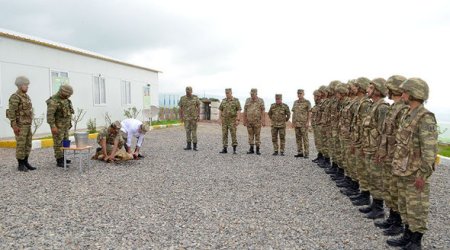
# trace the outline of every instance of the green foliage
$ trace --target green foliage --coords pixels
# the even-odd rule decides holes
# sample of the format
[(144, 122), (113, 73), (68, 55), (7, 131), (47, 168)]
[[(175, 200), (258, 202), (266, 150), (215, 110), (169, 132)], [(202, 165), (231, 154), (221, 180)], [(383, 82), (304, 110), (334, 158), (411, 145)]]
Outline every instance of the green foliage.
[(95, 118), (93, 119), (89, 119), (87, 123), (87, 128), (89, 133), (95, 133), (97, 132), (96, 125), (96, 120)]
[(439, 154), (443, 156), (450, 157), (450, 145), (446, 144), (447, 145), (441, 144), (439, 145), (438, 146), (438, 154)]
[(124, 112), (124, 116), (127, 118), (131, 118), (136, 119), (141, 111), (142, 110), (138, 110), (136, 107), (132, 107), (132, 108), (125, 109)]
[(181, 121), (179, 120), (158, 120), (160, 121), (155, 121), (150, 124), (153, 125), (163, 125), (174, 124), (181, 123)]

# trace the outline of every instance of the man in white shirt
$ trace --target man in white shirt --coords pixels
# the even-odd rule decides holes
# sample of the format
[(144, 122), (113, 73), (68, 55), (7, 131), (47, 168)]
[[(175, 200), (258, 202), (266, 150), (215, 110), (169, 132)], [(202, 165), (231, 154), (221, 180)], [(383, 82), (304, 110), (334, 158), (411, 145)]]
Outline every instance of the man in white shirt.
[(125, 149), (127, 153), (131, 154), (131, 141), (133, 137), (137, 138), (137, 141), (135, 151), (133, 152), (133, 156), (135, 159), (140, 158), (145, 158), (139, 152), (140, 149), (142, 145), (145, 135), (145, 133), (149, 131), (149, 125), (145, 124), (137, 119), (133, 119), (129, 118), (131, 119), (126, 119), (121, 122), (121, 134), (126, 143), (125, 144)]

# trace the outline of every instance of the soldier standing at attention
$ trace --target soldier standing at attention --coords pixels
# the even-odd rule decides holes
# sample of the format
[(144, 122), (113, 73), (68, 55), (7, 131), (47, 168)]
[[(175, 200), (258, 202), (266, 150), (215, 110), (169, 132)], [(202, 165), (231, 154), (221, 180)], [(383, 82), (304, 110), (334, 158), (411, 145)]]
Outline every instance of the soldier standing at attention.
[(27, 95), (28, 87), (30, 83), (29, 79), (23, 76), (21, 76), (16, 78), (15, 83), (18, 89), (15, 93), (10, 96), (9, 103), (9, 108), (7, 111), (7, 117), (10, 121), (10, 124), (14, 132), (16, 141), (16, 157), (18, 161), (18, 170), (25, 172), (36, 169), (29, 164), (28, 159), (31, 150), (32, 142), (32, 133), (31, 128), (33, 117), (32, 105), (30, 97)]
[(315, 90), (313, 93), (315, 105), (312, 107), (311, 112), (311, 125), (313, 129), (314, 141), (316, 149), (318, 152), (317, 159), (316, 157), (313, 161), (315, 164), (321, 157), (319, 141), (318, 116), (319, 107), (321, 96), (321, 92), (320, 94), (319, 90)]
[[(57, 167), (64, 167), (64, 158), (62, 150), (60, 149), (62, 140), (67, 140), (69, 136), (69, 130), (72, 126), (71, 121), (72, 115), (74, 112), (72, 104), (69, 99), (73, 92), (73, 88), (69, 85), (63, 84), (55, 95), (52, 96), (46, 101), (47, 105), (47, 123), (49, 124), (53, 138), (53, 143), (54, 153), (57, 163)], [(66, 160), (67, 163), (70, 163), (70, 160)]]
[(423, 103), (428, 99), (429, 93), (429, 88), (427, 83), (419, 78), (411, 78), (401, 83), (400, 88), (402, 91), (402, 98), (409, 107), (408, 111), (402, 119), (400, 126), (396, 135), (396, 143), (392, 165), (393, 175), (398, 176), (398, 208), (405, 225), (405, 231), (401, 238), (397, 239), (390, 239), (386, 242), (392, 246), (396, 246), (405, 247), (402, 249), (421, 249), (421, 242), (423, 234), (426, 232), (430, 205), (429, 201), (430, 187), (430, 178), (435, 168), (435, 163), (437, 155), (437, 148), (438, 136), (436, 120), (434, 114), (426, 109)]
[(233, 154), (236, 154), (236, 148), (238, 144), (236, 134), (236, 129), (239, 122), (239, 117), (241, 109), (240, 103), (238, 99), (233, 97), (231, 88), (225, 89), (226, 98), (223, 99), (219, 107), (220, 114), (219, 115), (219, 121), (222, 126), (222, 134), (223, 150), (219, 153), (227, 153), (228, 139), (228, 131), (230, 131), (232, 142)]
[(179, 103), (180, 111), (179, 109), (181, 119), (184, 123), (186, 134), (187, 146), (183, 150), (192, 150), (191, 143), (193, 143), (193, 150), (197, 151), (197, 122), (199, 121), (200, 111), (200, 100), (196, 95), (192, 95), (192, 87), (188, 86), (186, 89), (186, 95), (181, 97)]
[[(282, 94), (276, 94), (275, 96), (276, 102), (271, 105), (268, 115), (271, 120), (272, 125), (271, 132), (274, 151), (273, 155), (278, 155), (279, 151), (281, 156), (284, 156), (285, 143), (286, 127), (286, 123), (290, 118), (290, 112), (289, 108), (287, 104), (282, 103)], [(278, 141), (278, 135), (280, 139), (280, 146), (279, 148)]]
[(244, 107), (243, 120), (243, 125), (247, 127), (248, 135), (248, 141), (250, 145), (250, 148), (247, 154), (251, 154), (255, 153), (254, 148), (256, 142), (256, 154), (260, 156), (260, 143), (261, 145), (260, 137), (261, 127), (265, 125), (265, 109), (264, 102), (262, 98), (258, 98), (257, 93), (257, 89), (253, 88), (250, 93), (251, 97), (247, 99)]
[(304, 98), (304, 89), (298, 89), (297, 93), (298, 99), (294, 102), (292, 110), (293, 114), (292, 127), (295, 128), (296, 139), (297, 147), (297, 155), (294, 157), (300, 157), (309, 158), (309, 143), (308, 132), (310, 121), (310, 115), (311, 105), (310, 101)]

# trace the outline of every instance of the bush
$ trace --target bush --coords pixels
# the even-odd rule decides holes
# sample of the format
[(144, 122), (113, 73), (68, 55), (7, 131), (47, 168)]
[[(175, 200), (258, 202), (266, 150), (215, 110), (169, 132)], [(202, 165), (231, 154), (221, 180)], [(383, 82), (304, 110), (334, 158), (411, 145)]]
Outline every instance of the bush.
[(97, 132), (96, 125), (96, 120), (95, 118), (93, 119), (89, 119), (87, 122), (87, 128), (89, 133), (95, 133)]

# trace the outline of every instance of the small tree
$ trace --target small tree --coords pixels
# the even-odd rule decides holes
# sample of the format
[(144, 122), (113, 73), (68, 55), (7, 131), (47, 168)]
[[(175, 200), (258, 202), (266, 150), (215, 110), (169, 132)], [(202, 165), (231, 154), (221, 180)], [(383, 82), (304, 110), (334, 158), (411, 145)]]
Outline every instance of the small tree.
[(111, 122), (111, 117), (107, 111), (105, 114), (105, 127), (109, 127), (111, 125), (112, 121)]
[(43, 123), (45, 114), (43, 112), (39, 117), (35, 118), (34, 116), (32, 123), (33, 123), (33, 128), (32, 137), (33, 137), (38, 129)]
[(89, 119), (87, 122), (87, 128), (89, 133), (95, 133), (97, 132), (96, 127), (96, 120), (95, 118), (93, 119)]
[(131, 118), (136, 119), (141, 111), (142, 110), (138, 110), (136, 107), (132, 107), (132, 108), (125, 109), (124, 112), (124, 116), (127, 118)]
[(86, 111), (83, 109), (77, 108), (77, 113), (72, 116), (72, 120), (74, 124), (74, 132), (78, 131), (77, 130), (77, 125), (84, 117), (87, 111)]

